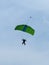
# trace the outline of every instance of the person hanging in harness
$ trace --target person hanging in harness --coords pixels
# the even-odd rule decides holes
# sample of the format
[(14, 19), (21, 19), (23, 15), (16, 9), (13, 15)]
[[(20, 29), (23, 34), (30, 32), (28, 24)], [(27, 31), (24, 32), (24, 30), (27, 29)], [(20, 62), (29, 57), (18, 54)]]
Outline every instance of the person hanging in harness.
[(26, 43), (26, 40), (24, 39), (22, 39), (23, 43), (22, 41), (22, 46), (23, 44), (26, 45), (25, 41)]

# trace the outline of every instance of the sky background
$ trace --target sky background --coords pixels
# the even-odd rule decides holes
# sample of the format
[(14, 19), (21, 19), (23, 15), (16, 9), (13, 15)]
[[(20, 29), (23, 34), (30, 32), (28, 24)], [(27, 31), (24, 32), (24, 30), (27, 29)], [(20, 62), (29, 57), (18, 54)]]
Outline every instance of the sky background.
[[(49, 65), (49, 0), (0, 0), (0, 65)], [(30, 26), (35, 29), (35, 35), (33, 36), (29, 34), (23, 32), (17, 31), (14, 30), (15, 26), (20, 24), (26, 24)], [(24, 38), (28, 41), (26, 41), (26, 46), (25, 46), (20, 43), (22, 43), (22, 39)], [(29, 18), (31, 15), (32, 17), (31, 19)]]

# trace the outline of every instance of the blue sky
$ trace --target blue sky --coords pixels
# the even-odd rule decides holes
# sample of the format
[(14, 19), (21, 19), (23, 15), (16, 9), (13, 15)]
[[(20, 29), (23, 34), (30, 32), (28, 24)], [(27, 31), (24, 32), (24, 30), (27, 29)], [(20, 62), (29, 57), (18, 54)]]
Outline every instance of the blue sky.
[[(49, 0), (0, 0), (0, 65), (49, 65)], [(36, 35), (32, 36), (28, 34), (23, 32), (17, 31), (14, 30), (15, 26), (19, 24), (26, 24), (34, 28), (35, 30), (35, 34)], [(26, 46), (24, 46), (20, 43), (22, 43), (22, 40), (20, 39), (24, 38), (27, 39), (26, 44), (27, 42)], [(30, 16), (32, 16), (32, 19), (29, 19)]]

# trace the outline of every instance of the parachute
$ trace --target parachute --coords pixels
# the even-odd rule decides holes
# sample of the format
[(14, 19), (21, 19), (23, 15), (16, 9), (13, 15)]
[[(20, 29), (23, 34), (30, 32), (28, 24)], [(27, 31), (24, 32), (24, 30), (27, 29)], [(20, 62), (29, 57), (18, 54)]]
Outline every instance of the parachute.
[(34, 35), (35, 31), (32, 27), (31, 27), (27, 25), (23, 24), (21, 25), (17, 25), (15, 28), (15, 30), (24, 31), (22, 32), (30, 33), (28, 34)]

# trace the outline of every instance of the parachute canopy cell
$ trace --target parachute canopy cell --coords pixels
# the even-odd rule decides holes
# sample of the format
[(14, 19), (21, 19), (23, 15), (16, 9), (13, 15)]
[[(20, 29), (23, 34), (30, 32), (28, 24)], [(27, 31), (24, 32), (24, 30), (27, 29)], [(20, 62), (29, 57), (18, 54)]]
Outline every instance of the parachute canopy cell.
[(21, 24), (23, 25), (18, 25), (15, 27), (15, 31), (16, 30), (22, 31), (28, 33), (32, 35), (34, 35), (35, 31), (33, 28), (27, 25)]

